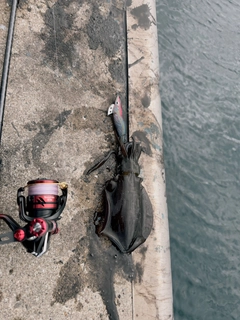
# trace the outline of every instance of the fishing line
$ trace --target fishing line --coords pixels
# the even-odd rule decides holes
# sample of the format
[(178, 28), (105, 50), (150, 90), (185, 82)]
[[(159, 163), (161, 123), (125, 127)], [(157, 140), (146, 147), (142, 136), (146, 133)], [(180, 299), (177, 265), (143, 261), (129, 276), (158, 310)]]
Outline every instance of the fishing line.
[(48, 194), (53, 195), (58, 195), (58, 185), (55, 183), (46, 183), (42, 184), (40, 183), (36, 183), (34, 184), (30, 184), (28, 187), (28, 195), (44, 195)]
[[(128, 33), (127, 14), (127, 0), (125, 1), (124, 16), (124, 21), (125, 41), (125, 53), (126, 79), (126, 114), (127, 120), (126, 118), (127, 130), (127, 141), (129, 141), (129, 68), (128, 49)], [(132, 306), (132, 320), (136, 319), (135, 318), (135, 308), (134, 289), (134, 283), (132, 279), (131, 280), (131, 286)]]

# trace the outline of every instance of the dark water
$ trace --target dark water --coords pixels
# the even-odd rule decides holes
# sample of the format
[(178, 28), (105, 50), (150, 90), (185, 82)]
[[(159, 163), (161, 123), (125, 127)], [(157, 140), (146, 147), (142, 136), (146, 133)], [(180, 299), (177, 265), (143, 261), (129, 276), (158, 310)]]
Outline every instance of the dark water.
[(157, 0), (157, 8), (161, 81), (160, 86), (163, 113), (164, 149), (170, 229), (175, 320), (219, 320), (240, 319), (240, 169), (240, 8), (240, 0), (228, 0)]

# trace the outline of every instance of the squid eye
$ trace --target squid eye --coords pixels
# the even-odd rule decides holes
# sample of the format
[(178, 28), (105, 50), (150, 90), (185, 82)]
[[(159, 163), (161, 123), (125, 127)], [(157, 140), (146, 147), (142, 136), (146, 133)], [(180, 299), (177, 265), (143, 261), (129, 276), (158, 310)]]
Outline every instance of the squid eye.
[(116, 188), (117, 184), (117, 182), (113, 180), (111, 180), (106, 186), (106, 190), (110, 192), (111, 192)]

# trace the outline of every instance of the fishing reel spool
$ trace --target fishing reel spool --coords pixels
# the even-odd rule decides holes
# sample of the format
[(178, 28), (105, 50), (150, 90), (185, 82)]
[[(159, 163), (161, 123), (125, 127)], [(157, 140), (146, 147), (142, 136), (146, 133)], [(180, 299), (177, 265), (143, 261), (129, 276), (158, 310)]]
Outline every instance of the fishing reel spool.
[[(4, 220), (13, 232), (6, 233), (0, 235), (0, 245), (15, 242), (21, 242), (27, 251), (38, 257), (44, 254), (48, 250), (50, 237), (59, 231), (57, 223), (65, 207), (67, 199), (67, 184), (63, 182), (61, 184), (56, 180), (52, 180), (43, 178), (29, 181), (26, 187), (19, 188), (17, 194), (17, 201), (19, 208), (19, 216), (21, 220), (27, 223), (24, 227), (21, 227), (10, 215), (0, 214), (0, 219)], [(25, 188), (28, 188), (28, 194), (26, 198), (23, 194)], [(60, 188), (63, 193), (59, 196), (58, 188)]]

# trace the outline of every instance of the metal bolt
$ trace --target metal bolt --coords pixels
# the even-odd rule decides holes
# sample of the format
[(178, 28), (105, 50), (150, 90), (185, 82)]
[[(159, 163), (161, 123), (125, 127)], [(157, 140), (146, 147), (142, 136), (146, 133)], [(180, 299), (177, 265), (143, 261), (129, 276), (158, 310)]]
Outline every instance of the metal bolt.
[(33, 231), (36, 232), (40, 232), (42, 229), (42, 227), (40, 223), (38, 221), (33, 227)]

